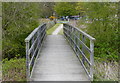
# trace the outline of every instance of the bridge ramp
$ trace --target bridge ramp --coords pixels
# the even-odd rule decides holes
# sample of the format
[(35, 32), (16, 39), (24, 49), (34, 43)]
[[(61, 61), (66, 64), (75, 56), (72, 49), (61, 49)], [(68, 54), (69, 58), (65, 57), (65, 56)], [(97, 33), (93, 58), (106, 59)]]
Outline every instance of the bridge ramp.
[(63, 35), (48, 35), (45, 40), (39, 56), (37, 60), (36, 61), (36, 62), (33, 73), (32, 74), (31, 80), (34, 81), (89, 81), (88, 78), (88, 77), (81, 64), (76, 56), (74, 52), (66, 40)]

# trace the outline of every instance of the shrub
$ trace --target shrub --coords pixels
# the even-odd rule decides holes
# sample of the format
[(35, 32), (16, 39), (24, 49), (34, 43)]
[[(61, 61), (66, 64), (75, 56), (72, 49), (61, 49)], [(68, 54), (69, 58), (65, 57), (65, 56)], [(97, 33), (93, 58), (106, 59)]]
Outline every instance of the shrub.
[(3, 81), (25, 81), (26, 79), (26, 70), (25, 59), (23, 58), (19, 59), (15, 58), (10, 60), (6, 59), (3, 60), (2, 71), (3, 75), (2, 73)]
[(3, 23), (2, 27), (3, 31), (3, 42), (2, 40), (3, 44), (2, 46), (3, 48), (2, 52), (3, 54), (3, 58), (7, 58), (10, 59), (16, 57), (14, 56), (18, 54), (22, 55), (19, 57), (25, 57), (25, 44), (24, 40), (29, 34), (30, 33), (31, 33), (34, 28), (38, 27), (39, 23), (38, 22), (38, 17), (39, 11), (38, 13), (39, 6), (38, 8), (39, 4), (35, 3), (24, 3), (22, 2), (18, 3), (12, 2), (6, 3), (4, 2), (2, 6), (3, 8), (2, 14), (3, 16), (2, 25)]

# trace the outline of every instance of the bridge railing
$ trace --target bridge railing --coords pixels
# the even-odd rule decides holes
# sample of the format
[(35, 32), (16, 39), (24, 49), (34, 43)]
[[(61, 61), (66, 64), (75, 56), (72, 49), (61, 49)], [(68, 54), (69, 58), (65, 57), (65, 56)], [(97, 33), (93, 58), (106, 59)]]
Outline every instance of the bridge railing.
[(46, 35), (46, 24), (42, 24), (44, 25), (41, 25), (35, 29), (33, 31), (25, 40), (26, 44), (26, 65), (27, 69), (26, 70), (27, 74), (26, 72), (27, 76), (28, 81), (31, 77), (31, 75), (33, 71), (35, 60), (38, 56), (37, 56), (42, 45), (44, 38)]
[(94, 59), (94, 44), (95, 38), (92, 37), (86, 33), (79, 29), (71, 25), (64, 23), (63, 26), (63, 31), (65, 36), (73, 49), (80, 61), (85, 70), (88, 75), (91, 81), (92, 79), (93, 81), (93, 73)]

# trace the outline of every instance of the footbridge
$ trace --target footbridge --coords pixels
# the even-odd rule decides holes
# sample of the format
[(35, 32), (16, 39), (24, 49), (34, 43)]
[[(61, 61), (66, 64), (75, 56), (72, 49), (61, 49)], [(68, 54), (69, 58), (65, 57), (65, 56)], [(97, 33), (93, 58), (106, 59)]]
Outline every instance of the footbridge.
[(26, 69), (27, 79), (31, 81), (91, 81), (93, 80), (93, 76), (94, 58), (94, 44), (95, 38), (84, 32), (76, 27), (66, 23), (63, 23), (63, 35), (48, 35), (46, 34), (47, 24), (43, 24), (39, 26), (25, 39), (26, 45)]

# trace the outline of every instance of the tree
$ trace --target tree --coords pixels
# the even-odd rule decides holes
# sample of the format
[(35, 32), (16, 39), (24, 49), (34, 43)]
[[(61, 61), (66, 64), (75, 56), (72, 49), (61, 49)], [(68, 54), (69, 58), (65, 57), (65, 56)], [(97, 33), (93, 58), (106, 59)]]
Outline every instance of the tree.
[(76, 2), (76, 7), (75, 7), (78, 12), (80, 16), (84, 16), (85, 14), (86, 9), (84, 5), (86, 3), (84, 2), (78, 2), (77, 4)]
[(3, 55), (3, 58), (10, 58), (8, 59), (15, 57), (16, 55), (20, 55), (20, 57), (23, 57), (25, 54), (25, 45), (24, 40), (31, 31), (38, 26), (38, 15), (40, 14), (39, 9), (39, 5), (36, 3), (25, 3), (19, 2), (21, 3), (14, 2), (10, 2), (8, 3), (2, 3), (2, 9), (3, 7), (2, 12), (2, 35), (3, 33), (2, 38), (3, 38), (2, 40), (3, 44), (2, 42), (3, 51), (2, 49), (3, 53), (2, 51)]
[(118, 3), (112, 3), (108, 2), (97, 3), (93, 2), (95, 3), (85, 3), (84, 6), (85, 10), (86, 10), (84, 14), (86, 14), (91, 21), (92, 19), (92, 23), (88, 26), (87, 30), (87, 34), (88, 33), (94, 37), (96, 38), (95, 51), (95, 56), (99, 57), (103, 57), (111, 61), (112, 60), (118, 60), (117, 52), (118, 38), (118, 19), (117, 15), (118, 11)]
[(45, 17), (49, 17), (53, 15), (54, 9), (53, 8), (55, 3), (53, 2), (41, 2), (43, 3), (39, 3), (40, 9), (39, 11), (41, 12), (39, 16), (44, 18)]
[(77, 3), (71, 2), (60, 2), (56, 3), (56, 5), (54, 7), (54, 9), (59, 16), (68, 16), (77, 15), (78, 13), (75, 8), (76, 4)]

